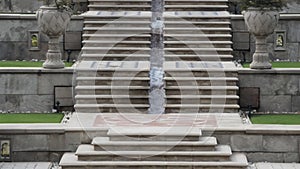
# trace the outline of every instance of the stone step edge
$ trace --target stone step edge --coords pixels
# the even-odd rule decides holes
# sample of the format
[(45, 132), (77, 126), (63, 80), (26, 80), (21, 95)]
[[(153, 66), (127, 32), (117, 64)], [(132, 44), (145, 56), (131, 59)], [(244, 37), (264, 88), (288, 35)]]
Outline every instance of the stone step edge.
[(199, 137), (203, 134), (202, 133), (200, 128), (192, 127), (166, 127), (140, 127), (139, 128), (133, 127), (125, 127), (127, 128), (121, 127), (113, 127), (115, 128), (111, 129), (107, 132), (107, 136), (109, 137), (120, 136), (145, 136), (177, 136), (188, 136)]
[[(177, 76), (175, 77), (165, 77), (164, 80), (169, 81), (225, 81), (236, 81), (240, 80), (236, 77), (181, 77)], [(134, 80), (141, 81), (148, 81), (151, 79), (148, 77), (130, 77), (132, 78), (124, 77), (87, 77), (77, 76), (76, 81), (93, 81), (102, 80), (123, 81), (136, 81)]]
[[(77, 95), (76, 94), (75, 99), (147, 99), (150, 97), (148, 96), (138, 95), (134, 96), (130, 95), (100, 95), (94, 94), (96, 95)], [(235, 95), (201, 95), (197, 96), (193, 95), (168, 95), (167, 94), (166, 99), (239, 99), (239, 96)]]
[(75, 155), (80, 156), (109, 156), (109, 155), (113, 156), (117, 155), (118, 156), (129, 156), (127, 157), (134, 156), (205, 156), (209, 157), (216, 156), (220, 156), (227, 157), (232, 155), (232, 152), (230, 146), (226, 145), (222, 145), (216, 146), (216, 147), (215, 151), (168, 151), (164, 152), (160, 151), (95, 151), (93, 145), (87, 145), (80, 145), (75, 153)]
[[(237, 104), (211, 104), (207, 103), (209, 104), (171, 104), (165, 105), (165, 108), (180, 108), (184, 109), (191, 108), (189, 109), (206, 108), (213, 108), (211, 109), (218, 108), (222, 108), (227, 109), (229, 108), (238, 109), (241, 107)], [(78, 103), (73, 106), (76, 108), (115, 108), (149, 108), (149, 105), (147, 104), (78, 104)]]
[(132, 166), (139, 167), (152, 166), (150, 167), (157, 166), (166, 166), (173, 167), (178, 166), (185, 167), (189, 166), (208, 167), (246, 167), (248, 166), (248, 162), (246, 156), (243, 154), (236, 153), (231, 156), (231, 161), (221, 162), (188, 162), (178, 161), (174, 162), (152, 161), (135, 161), (137, 162), (131, 161), (92, 161), (94, 162), (86, 161), (79, 161), (77, 160), (77, 156), (73, 153), (65, 153), (61, 160), (59, 165), (61, 166), (72, 167), (72, 166), (77, 167), (87, 167), (96, 166), (100, 167), (105, 166), (121, 166), (125, 167)]
[[(175, 90), (179, 89), (184, 90), (236, 90), (240, 89), (236, 86), (166, 86), (165, 89), (170, 90)], [(104, 86), (95, 86), (84, 85), (80, 86), (76, 86), (75, 89), (76, 90), (92, 90), (117, 89), (133, 89), (148, 90), (149, 88), (149, 86), (110, 86), (112, 85)]]
[(108, 138), (110, 137), (95, 137), (92, 141), (92, 145), (97, 146), (146, 146), (144, 147), (153, 146), (203, 146), (201, 147), (208, 146), (216, 146), (217, 144), (217, 139), (214, 137), (201, 137), (200, 136), (199, 141), (180, 141), (182, 142), (174, 141), (133, 141), (135, 140), (129, 141), (112, 141)]

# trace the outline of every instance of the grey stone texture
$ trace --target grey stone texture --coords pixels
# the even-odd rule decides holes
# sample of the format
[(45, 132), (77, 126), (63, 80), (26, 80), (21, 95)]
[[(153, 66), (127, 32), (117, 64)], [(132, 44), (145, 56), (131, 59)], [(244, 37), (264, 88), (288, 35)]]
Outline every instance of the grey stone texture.
[[(10, 13), (35, 13), (39, 8), (41, 6), (45, 4), (44, 0), (21, 0), (23, 1), (17, 0), (0, 0), (0, 10), (1, 12)], [(87, 0), (73, 0), (73, 1), (75, 4), (75, 12), (78, 13), (85, 12), (87, 9)], [(49, 0), (49, 2), (53, 2), (55, 0)]]
[[(300, 111), (299, 101), (300, 97), (300, 69), (275, 69), (267, 71), (255, 71), (248, 69), (239, 70), (239, 79), (240, 87), (254, 87), (260, 89), (260, 95), (258, 99), (260, 100), (260, 107), (257, 111), (264, 112), (295, 112)], [(248, 97), (245, 95), (241, 94), (242, 97)], [(250, 99), (248, 103), (251, 103)], [(248, 98), (241, 98), (244, 99)]]
[(235, 151), (239, 151), (248, 152), (259, 151), (263, 149), (263, 137), (260, 135), (234, 135), (232, 136), (230, 141), (232, 145), (232, 150)]
[[(300, 36), (299, 31), (300, 27), (299, 14), (281, 14), (280, 18), (279, 23), (276, 28), (275, 31), (285, 32), (286, 36), (286, 41), (285, 50), (276, 51), (275, 48), (275, 32), (267, 38), (269, 57), (273, 61), (280, 60), (300, 61)], [(252, 62), (252, 56), (255, 51), (255, 39), (253, 35), (250, 35), (250, 39), (245, 37), (249, 32), (246, 26), (242, 15), (236, 15), (232, 17), (232, 23), (233, 45), (234, 51), (233, 53), (235, 60), (240, 60), (244, 62)], [(246, 48), (249, 46), (251, 48)]]
[[(13, 69), (5, 69), (0, 69), (0, 110), (4, 111), (23, 112), (31, 111), (32, 112), (38, 111), (39, 112), (51, 112), (54, 104), (54, 86), (72, 86), (73, 69), (69, 68), (56, 71), (46, 70), (41, 68), (39, 69), (20, 69), (17, 71)], [(72, 93), (69, 92), (65, 94), (64, 98), (72, 98)]]
[[(16, 14), (0, 14), (0, 60), (30, 60), (34, 59), (45, 60), (46, 58), (46, 53), (48, 49), (48, 37), (40, 32), (40, 50), (36, 50), (32, 51), (28, 44), (29, 35), (29, 31), (39, 31), (35, 14), (28, 14), (24, 15)], [(73, 16), (72, 20), (67, 29), (68, 32), (75, 32), (82, 31), (83, 24), (83, 20), (78, 16)], [(67, 59), (68, 55), (66, 51), (63, 51), (64, 47), (64, 39), (61, 35), (59, 42), (60, 48), (63, 55), (62, 57), (65, 61)], [(79, 50), (75, 50), (71, 52), (71, 60), (78, 59)]]

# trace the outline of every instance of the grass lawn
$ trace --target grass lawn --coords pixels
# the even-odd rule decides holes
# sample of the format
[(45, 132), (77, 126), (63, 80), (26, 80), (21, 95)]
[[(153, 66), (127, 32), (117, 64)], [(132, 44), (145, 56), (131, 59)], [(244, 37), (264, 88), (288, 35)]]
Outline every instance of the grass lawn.
[(64, 116), (64, 114), (58, 113), (53, 114), (52, 112), (51, 114), (45, 113), (46, 114), (38, 113), (40, 114), (35, 113), (31, 113), (21, 114), (23, 113), (17, 114), (18, 113), (14, 114), (14, 113), (9, 114), (5, 113), (7, 114), (0, 114), (0, 123), (60, 123)]
[[(300, 62), (272, 62), (272, 67), (275, 68), (300, 68)], [(250, 67), (250, 63), (247, 63), (243, 64), (244, 69), (245, 68), (249, 68)]]
[(300, 114), (294, 114), (276, 115), (272, 115), (268, 114), (270, 115), (253, 115), (251, 116), (251, 120), (253, 124), (278, 124), (295, 125), (300, 125)]
[[(42, 67), (43, 62), (39, 62), (25, 61), (0, 61), (0, 67)], [(73, 64), (74, 63), (65, 62), (65, 66), (67, 67), (71, 67)]]

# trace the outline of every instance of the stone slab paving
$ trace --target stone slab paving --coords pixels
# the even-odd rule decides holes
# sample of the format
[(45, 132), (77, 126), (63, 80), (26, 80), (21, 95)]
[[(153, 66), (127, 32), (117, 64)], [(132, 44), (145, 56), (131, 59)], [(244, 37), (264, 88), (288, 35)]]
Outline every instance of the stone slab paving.
[(48, 162), (27, 162), (29, 163), (23, 162), (14, 162), (12, 163), (7, 162), (3, 163), (0, 163), (0, 169), (51, 169), (52, 165), (52, 163)]
[(298, 163), (257, 163), (253, 165), (255, 166), (254, 167), (257, 169), (300, 169), (300, 164)]

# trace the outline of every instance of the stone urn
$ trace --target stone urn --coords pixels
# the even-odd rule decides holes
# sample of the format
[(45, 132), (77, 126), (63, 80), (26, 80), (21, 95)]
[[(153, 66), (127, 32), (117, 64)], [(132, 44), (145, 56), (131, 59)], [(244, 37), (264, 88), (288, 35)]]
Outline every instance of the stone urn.
[(255, 52), (253, 56), (253, 61), (250, 65), (250, 68), (255, 69), (271, 69), (272, 67), (271, 63), (269, 61), (269, 54), (267, 48), (267, 43), (266, 41), (267, 37), (273, 33), (278, 23), (279, 19), (279, 12), (274, 10), (267, 9), (249, 8), (244, 14), (244, 18), (249, 31), (255, 36), (256, 40), (256, 48)]
[(62, 60), (62, 56), (61, 51), (59, 45), (59, 38), (65, 31), (70, 21), (71, 17), (71, 13), (63, 10), (62, 11), (57, 9), (56, 7), (42, 6), (37, 12), (38, 27), (42, 33), (46, 34), (49, 38), (48, 46), (49, 46), (46, 56), (46, 60), (43, 64), (43, 68), (53, 69), (65, 68), (64, 62)]

